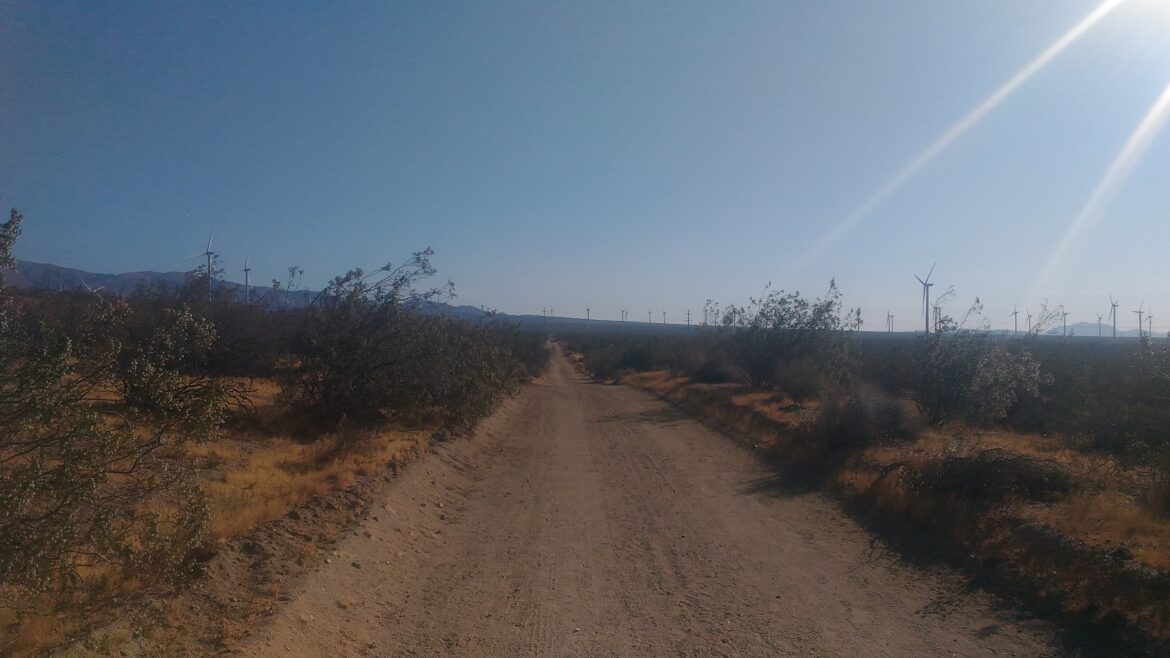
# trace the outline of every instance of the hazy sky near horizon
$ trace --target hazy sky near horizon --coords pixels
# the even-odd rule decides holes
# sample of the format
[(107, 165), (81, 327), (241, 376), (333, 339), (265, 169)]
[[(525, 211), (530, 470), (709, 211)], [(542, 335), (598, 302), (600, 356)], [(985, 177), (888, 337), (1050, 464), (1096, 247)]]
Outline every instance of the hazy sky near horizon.
[(980, 295), (993, 327), (1010, 328), (1012, 305), (1065, 304), (1071, 321), (1095, 321), (1111, 293), (1121, 299), (1121, 326), (1132, 326), (1139, 301), (1153, 307), (1155, 332), (1170, 327), (1170, 140), (1154, 119), (1131, 162), (1047, 278), (1041, 274), (1094, 190), (1170, 82), (1170, 0), (1128, 0), (1100, 20), (901, 184), (809, 264), (796, 267), (837, 226), (952, 127), (1102, 3), (1083, 0), (668, 2), (71, 3), (0, 0), (0, 202), (26, 214), (17, 257), (103, 272), (191, 269), (211, 230), (227, 271), (239, 270), (250, 252), (256, 281), (266, 282), (298, 263), (312, 287), (354, 266), (371, 268), (432, 245), (441, 277), (455, 280), (458, 302), (538, 315), (545, 306), (561, 314), (617, 319), (621, 308), (681, 322), (687, 307), (699, 316), (705, 298), (741, 304), (765, 285), (817, 295), (834, 276), (849, 305), (862, 307), (867, 329), (883, 329), (887, 307), (902, 330), (921, 326), (919, 275), (937, 261), (935, 291), (955, 286), (954, 312)]

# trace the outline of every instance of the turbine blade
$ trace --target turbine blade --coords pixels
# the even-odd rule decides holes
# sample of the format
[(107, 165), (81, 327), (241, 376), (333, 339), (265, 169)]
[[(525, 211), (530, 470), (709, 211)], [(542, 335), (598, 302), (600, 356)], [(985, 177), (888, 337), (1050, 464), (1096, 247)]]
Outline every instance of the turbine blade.
[(937, 264), (938, 263), (934, 263), (930, 269), (926, 278), (926, 281), (929, 282), (931, 276)]
[(212, 241), (214, 230), (212, 230), (209, 234), (209, 238), (207, 243), (206, 252), (210, 252), (211, 250)]

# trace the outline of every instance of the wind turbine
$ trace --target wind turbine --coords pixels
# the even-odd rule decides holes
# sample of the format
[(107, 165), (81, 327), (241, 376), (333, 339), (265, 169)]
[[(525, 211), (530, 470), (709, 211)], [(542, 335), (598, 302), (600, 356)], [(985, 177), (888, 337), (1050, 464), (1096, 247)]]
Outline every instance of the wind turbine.
[(87, 291), (92, 294), (98, 294), (104, 287), (104, 285), (99, 287), (95, 288), (90, 287), (88, 283), (84, 279), (80, 279), (82, 284)]
[(894, 315), (887, 309), (887, 331), (892, 333), (894, 329)]
[(1010, 315), (1014, 320), (1014, 333), (1018, 335), (1018, 316), (1019, 314), (1018, 307), (1014, 306), (1013, 311)]
[(1098, 313), (1097, 315), (1098, 319), (1098, 328), (1099, 332), (1098, 334), (1100, 338), (1102, 335), (1102, 326), (1103, 314)]
[(245, 274), (245, 304), (250, 303), (250, 273), (252, 270), (249, 265), (250, 259), (250, 254), (246, 256), (244, 266), (241, 272)]
[(1113, 338), (1117, 338), (1117, 320), (1116, 311), (1119, 305), (1119, 301), (1113, 299), (1111, 295), (1110, 296), (1111, 307), (1110, 312), (1110, 317), (1112, 321)]
[(1142, 326), (1144, 311), (1144, 299), (1139, 305), (1139, 309), (1133, 312), (1138, 315), (1139, 319), (1138, 325), (1139, 333), (1139, 338), (1143, 336)]
[(936, 264), (933, 264), (927, 275), (925, 280), (915, 275), (915, 277), (923, 287), (922, 305), (924, 314), (924, 331), (930, 334), (930, 312), (931, 308), (929, 299), (930, 295), (929, 289), (934, 285), (929, 281)]
[(213, 234), (213, 229), (209, 234), (209, 238), (204, 252), (196, 253), (186, 258), (189, 259), (205, 255), (207, 263), (206, 264), (207, 268), (206, 273), (208, 284), (208, 294), (210, 299), (211, 293), (212, 269), (212, 258), (216, 255), (211, 249)]
[(1065, 311), (1064, 307), (1062, 304), (1060, 307), (1060, 314), (1062, 318), (1062, 335), (1067, 336), (1067, 317), (1069, 313)]
[(1151, 312), (1147, 316), (1147, 324), (1148, 328), (1147, 335), (1149, 338), (1153, 338), (1152, 327), (1152, 321), (1154, 317)]
[(941, 326), (940, 322), (941, 314), (941, 306), (936, 304), (933, 308), (934, 310), (935, 333), (941, 333)]
[(1032, 332), (1032, 320), (1033, 314), (1030, 313), (1030, 309), (1026, 308), (1027, 323), (1028, 329), (1028, 333), (1031, 334)]

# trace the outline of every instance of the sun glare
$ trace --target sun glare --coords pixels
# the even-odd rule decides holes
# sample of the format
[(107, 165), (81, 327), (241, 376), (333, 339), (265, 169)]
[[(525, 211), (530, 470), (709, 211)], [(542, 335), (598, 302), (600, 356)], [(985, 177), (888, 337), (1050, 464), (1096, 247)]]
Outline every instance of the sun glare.
[[(1106, 0), (1062, 36), (1050, 45), (1036, 57), (916, 156), (875, 192), (867, 198), (827, 233), (794, 264), (793, 273), (803, 270), (807, 265), (820, 257), (835, 243), (897, 191), (931, 161), (999, 105), (1008, 97), (1125, 0)], [(1168, 4), (1170, 0), (1162, 0), (1161, 4)]]
[(1142, 10), (1152, 16), (1156, 16), (1164, 22), (1167, 28), (1170, 28), (1170, 0), (1137, 0), (1138, 3)]
[(1051, 255), (1044, 268), (1031, 287), (1029, 299), (1033, 301), (1038, 300), (1051, 278), (1058, 270), (1068, 254), (1082, 236), (1092, 229), (1100, 219), (1100, 211), (1115, 193), (1138, 163), (1170, 115), (1170, 84), (1168, 84), (1129, 138), (1068, 228)]

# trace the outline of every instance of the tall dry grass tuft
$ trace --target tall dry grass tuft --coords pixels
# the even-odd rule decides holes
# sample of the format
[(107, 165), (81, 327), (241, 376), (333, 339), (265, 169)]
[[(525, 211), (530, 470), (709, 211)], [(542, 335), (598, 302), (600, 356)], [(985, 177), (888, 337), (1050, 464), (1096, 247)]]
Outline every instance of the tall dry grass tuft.
[(254, 380), (250, 398), (251, 408), (229, 423), (230, 429), (212, 441), (187, 446), (187, 456), (204, 469), (198, 483), (207, 496), (211, 512), (208, 530), (209, 540), (216, 541), (241, 536), (261, 524), (281, 517), (316, 495), (347, 489), (363, 477), (384, 471), (389, 463), (411, 461), (425, 449), (435, 429), (344, 429), (319, 435), (303, 430), (299, 435), (288, 432), (297, 426), (277, 405), (279, 387), (272, 381)]

